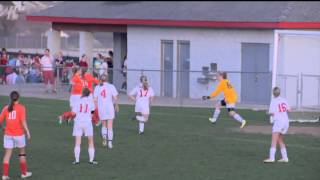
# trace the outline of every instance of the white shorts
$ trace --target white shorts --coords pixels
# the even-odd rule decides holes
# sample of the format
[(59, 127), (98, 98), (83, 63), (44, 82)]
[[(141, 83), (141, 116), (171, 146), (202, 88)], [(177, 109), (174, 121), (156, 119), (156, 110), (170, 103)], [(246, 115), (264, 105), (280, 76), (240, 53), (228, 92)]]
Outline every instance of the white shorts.
[(69, 100), (70, 106), (71, 107), (72, 107), (80, 100), (81, 96), (82, 95), (71, 95)]
[(99, 108), (98, 109), (99, 119), (102, 120), (113, 120), (115, 117), (115, 110), (113, 106), (108, 106), (108, 107), (103, 109)]
[(289, 128), (289, 122), (277, 120), (275, 120), (273, 126), (272, 131), (273, 133), (277, 132), (282, 134), (286, 134)]
[(234, 104), (226, 104), (226, 108), (235, 108), (237, 106)]
[(93, 129), (92, 122), (75, 122), (73, 128), (73, 134), (71, 135), (76, 136), (93, 136)]
[(149, 105), (140, 103), (136, 103), (135, 108), (135, 112), (139, 112), (143, 114), (150, 114), (150, 106)]
[(10, 149), (17, 148), (22, 148), (26, 146), (25, 135), (19, 136), (14, 136), (4, 135), (4, 148)]

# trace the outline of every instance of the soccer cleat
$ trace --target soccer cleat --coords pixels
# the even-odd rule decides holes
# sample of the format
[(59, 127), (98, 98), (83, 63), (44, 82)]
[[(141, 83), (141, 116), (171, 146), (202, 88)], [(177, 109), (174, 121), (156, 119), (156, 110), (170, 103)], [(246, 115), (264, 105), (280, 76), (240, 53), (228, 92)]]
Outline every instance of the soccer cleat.
[(212, 123), (214, 123), (218, 120), (215, 118), (209, 118), (209, 121)]
[(2, 180), (9, 180), (10, 179), (9, 176), (2, 176)]
[(145, 133), (143, 131), (139, 131), (139, 135), (143, 135)]
[(32, 176), (32, 172), (26, 172), (26, 174), (22, 174), (21, 177), (22, 178), (27, 178)]
[(289, 159), (287, 159), (281, 158), (283, 159), (280, 159), (276, 162), (284, 163), (288, 163), (289, 161)]
[(62, 118), (62, 116), (59, 116), (58, 119), (59, 119), (58, 123), (61, 125), (63, 121)]
[(245, 127), (244, 126), (246, 125), (246, 120), (242, 120), (242, 123), (240, 127), (241, 129)]
[(266, 159), (262, 162), (267, 163), (274, 163), (276, 161), (274, 160), (270, 159)]
[(98, 163), (98, 162), (94, 160), (88, 163), (92, 165), (97, 165)]
[(79, 162), (75, 161), (71, 163), (74, 165), (79, 165), (81, 163)]
[(110, 149), (114, 148), (113, 147), (112, 141), (109, 141), (108, 144), (108, 148)]

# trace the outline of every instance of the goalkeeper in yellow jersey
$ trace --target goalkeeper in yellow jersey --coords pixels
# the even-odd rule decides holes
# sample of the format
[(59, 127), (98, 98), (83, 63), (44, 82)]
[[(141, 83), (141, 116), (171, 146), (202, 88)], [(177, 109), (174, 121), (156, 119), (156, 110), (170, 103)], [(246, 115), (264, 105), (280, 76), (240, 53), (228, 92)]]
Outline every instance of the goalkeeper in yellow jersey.
[(226, 106), (230, 116), (234, 118), (237, 121), (241, 123), (240, 129), (241, 128), (245, 127), (246, 122), (239, 114), (235, 112), (235, 105), (237, 101), (237, 94), (234, 88), (231, 84), (229, 80), (227, 78), (227, 73), (225, 72), (219, 72), (217, 78), (219, 82), (215, 91), (210, 94), (210, 96), (203, 96), (202, 99), (205, 100), (213, 98), (217, 96), (218, 94), (223, 93), (224, 95), (224, 99), (217, 103), (215, 110), (213, 114), (213, 117), (208, 120), (213, 123), (215, 123), (216, 122), (218, 117), (219, 117), (220, 111), (221, 106)]

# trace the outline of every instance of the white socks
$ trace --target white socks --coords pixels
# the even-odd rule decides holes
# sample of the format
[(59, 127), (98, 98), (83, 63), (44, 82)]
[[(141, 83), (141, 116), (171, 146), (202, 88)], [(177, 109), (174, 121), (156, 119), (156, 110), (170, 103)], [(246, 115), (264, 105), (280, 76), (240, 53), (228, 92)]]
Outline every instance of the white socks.
[(107, 127), (106, 129), (103, 125), (101, 129), (101, 134), (104, 139), (107, 139)]
[(270, 150), (269, 157), (270, 158), (268, 159), (275, 160), (276, 148), (271, 147)]
[(108, 141), (112, 141), (113, 139), (113, 130), (107, 130), (108, 140)]
[(215, 109), (213, 116), (214, 119), (217, 119), (218, 118), (221, 111), (220, 109)]
[(243, 119), (239, 114), (235, 113), (233, 116), (234, 119), (241, 123), (242, 123)]
[[(274, 160), (275, 160), (276, 148), (271, 147), (270, 149), (269, 158), (269, 159)], [(282, 159), (288, 159), (286, 148), (281, 148), (280, 151), (281, 151)]]
[(144, 132), (144, 124), (145, 126), (144, 122), (139, 122), (139, 132)]
[(88, 148), (89, 158), (89, 159), (91, 163), (94, 159), (95, 153), (95, 149), (93, 148)]
[(137, 115), (136, 118), (137, 120), (141, 122), (145, 122), (145, 118), (142, 116)]
[[(74, 149), (75, 161), (78, 162), (79, 162), (80, 156), (80, 152), (81, 150), (79, 146), (76, 146)], [(88, 148), (88, 150), (90, 161), (91, 163), (94, 159), (95, 153), (95, 149), (93, 148)]]
[(80, 148), (79, 146), (75, 146), (74, 150), (75, 160), (77, 162), (79, 162), (80, 154), (81, 149)]
[(281, 151), (282, 159), (288, 159), (286, 148), (281, 148)]

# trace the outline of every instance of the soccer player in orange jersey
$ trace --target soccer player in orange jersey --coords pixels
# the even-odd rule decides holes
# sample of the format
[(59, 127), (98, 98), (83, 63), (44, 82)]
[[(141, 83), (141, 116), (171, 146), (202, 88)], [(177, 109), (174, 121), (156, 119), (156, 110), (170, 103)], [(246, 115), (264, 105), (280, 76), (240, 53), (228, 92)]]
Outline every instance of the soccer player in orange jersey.
[(19, 93), (16, 91), (12, 91), (10, 95), (10, 104), (4, 107), (1, 113), (0, 118), (1, 125), (5, 119), (6, 121), (3, 144), (4, 143), (5, 152), (3, 160), (3, 172), (2, 179), (5, 180), (9, 179), (9, 163), (14, 148), (19, 148), (19, 155), (21, 174), (21, 178), (26, 178), (32, 176), (32, 173), (27, 171), (26, 156), (25, 145), (26, 147), (25, 136), (25, 132), (29, 141), (31, 137), (27, 124), (26, 119), (26, 111), (24, 106), (18, 102), (19, 98)]
[[(94, 77), (91, 73), (87, 72), (88, 70), (89, 69), (85, 67), (81, 69), (82, 73), (82, 78), (84, 79), (86, 87), (90, 90), (90, 97), (92, 97), (93, 99), (92, 92), (93, 94), (94, 85), (96, 85), (100, 83), (98, 79)], [(92, 117), (92, 121), (95, 125), (99, 125), (99, 120), (98, 113), (98, 109), (96, 108), (94, 113)]]
[[(71, 81), (72, 88), (71, 89), (71, 95), (69, 101), (71, 110), (76, 102), (79, 101), (80, 97), (81, 97), (82, 91), (85, 85), (85, 83), (83, 79), (81, 77), (81, 69), (77, 68), (79, 67), (74, 67), (73, 70), (73, 75)], [(75, 117), (75, 115), (72, 111), (68, 111), (59, 116), (59, 124), (62, 124), (63, 120), (67, 120), (68, 122)]]
[(224, 99), (222, 100), (217, 104), (212, 118), (208, 118), (210, 122), (214, 123), (216, 122), (218, 117), (219, 117), (220, 111), (221, 106), (226, 106), (230, 116), (234, 118), (237, 121), (241, 123), (240, 129), (241, 128), (245, 127), (246, 122), (239, 114), (235, 112), (235, 107), (237, 100), (237, 94), (234, 88), (231, 84), (229, 80), (227, 78), (227, 73), (225, 72), (219, 72), (217, 78), (219, 82), (215, 91), (210, 94), (210, 96), (203, 96), (202, 99), (205, 100), (213, 98), (217, 96), (218, 94), (223, 93), (224, 95)]

